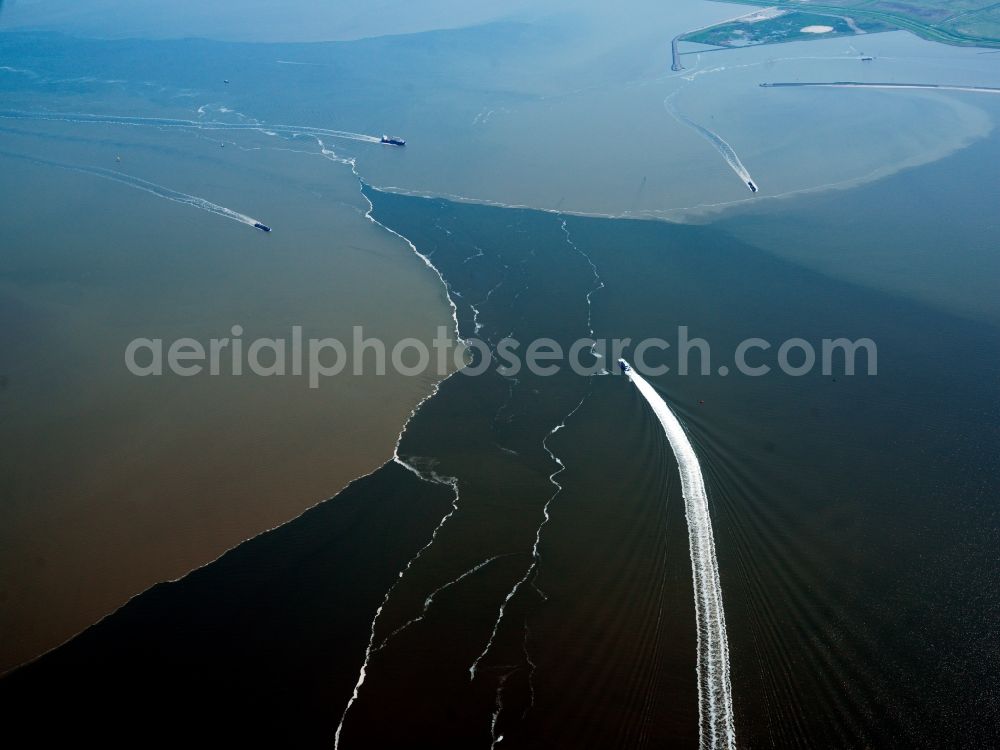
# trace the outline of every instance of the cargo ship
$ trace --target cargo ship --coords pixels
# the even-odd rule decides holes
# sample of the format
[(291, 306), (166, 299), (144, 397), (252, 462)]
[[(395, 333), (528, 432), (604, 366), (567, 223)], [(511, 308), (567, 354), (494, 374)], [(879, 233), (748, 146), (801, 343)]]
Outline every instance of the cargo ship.
[(383, 134), (381, 138), (381, 142), (382, 144), (398, 146), (405, 146), (406, 143), (404, 139), (396, 137), (392, 137)]

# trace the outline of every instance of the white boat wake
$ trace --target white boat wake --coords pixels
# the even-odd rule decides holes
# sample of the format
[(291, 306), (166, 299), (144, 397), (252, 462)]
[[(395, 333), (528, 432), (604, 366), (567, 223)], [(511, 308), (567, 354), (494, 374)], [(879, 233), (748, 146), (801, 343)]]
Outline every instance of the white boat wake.
[(202, 210), (258, 229), (264, 226), (261, 222), (254, 218), (199, 197), (183, 193), (133, 176), (126, 173), (105, 168), (68, 164), (14, 153), (0, 152), (3, 156), (25, 160), (38, 165), (48, 166), (103, 178), (156, 196), (168, 200)]
[(265, 123), (234, 123), (214, 121), (138, 117), (81, 113), (37, 112), (29, 111), (9, 110), (0, 112), (0, 118), (10, 119), (51, 121), (75, 123), (87, 123), (201, 130), (230, 131), (257, 131), (268, 134), (303, 135), (338, 138), (373, 143), (381, 143), (381, 139), (376, 136), (339, 130), (302, 125), (273, 124)]
[(677, 90), (664, 99), (664, 106), (674, 119), (692, 129), (712, 144), (748, 188), (755, 193), (759, 190), (757, 185), (731, 145), (719, 135), (691, 119), (678, 110), (673, 100)]
[(689, 535), (690, 556), (692, 566), (698, 645), (697, 673), (699, 699), (700, 747), (709, 750), (735, 750), (736, 744), (732, 700), (728, 643), (720, 580), (706, 490), (698, 458), (682, 426), (665, 401), (647, 381), (621, 360), (628, 377), (647, 401), (662, 425), (678, 465)]

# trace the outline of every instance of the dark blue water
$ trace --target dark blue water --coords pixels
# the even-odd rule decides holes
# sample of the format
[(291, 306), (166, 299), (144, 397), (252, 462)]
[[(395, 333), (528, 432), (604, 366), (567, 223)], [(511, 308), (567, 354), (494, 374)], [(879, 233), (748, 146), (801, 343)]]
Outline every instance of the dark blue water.
[[(194, 733), (228, 743), (329, 745), (355, 685), (379, 604), (366, 679), (342, 726), (341, 747), (486, 746), (501, 735), (503, 747), (697, 746), (694, 619), (685, 523), (673, 458), (644, 401), (622, 377), (495, 375), (451, 377), (408, 426), (399, 453), (425, 479), (393, 463), (291, 524), (258, 538), (178, 583), (160, 585), (81, 637), (0, 682), (10, 731), (48, 738), (94, 736), (115, 745), (150, 733), (179, 740)], [(593, 295), (593, 325), (598, 336), (668, 336), (680, 323), (724, 353), (745, 337), (870, 336), (879, 344), (879, 376), (665, 376), (653, 379), (685, 423), (702, 462), (709, 488), (729, 634), (738, 744), (742, 746), (926, 747), (988, 745), (997, 739), (996, 558), (997, 353), (996, 330), (805, 271), (710, 228), (602, 219), (567, 219), (572, 248), (555, 214), (463, 205), (371, 192), (377, 218), (412, 239), (442, 271), (459, 306), (462, 332), (472, 333), (471, 301), (477, 301), (483, 338), (550, 336), (564, 343), (586, 333), (586, 294), (594, 279), (579, 250), (593, 261), (605, 286)], [(422, 551), (454, 499), (442, 478), (457, 478), (458, 508)], [(530, 571), (509, 602), (496, 626), (500, 604)]]

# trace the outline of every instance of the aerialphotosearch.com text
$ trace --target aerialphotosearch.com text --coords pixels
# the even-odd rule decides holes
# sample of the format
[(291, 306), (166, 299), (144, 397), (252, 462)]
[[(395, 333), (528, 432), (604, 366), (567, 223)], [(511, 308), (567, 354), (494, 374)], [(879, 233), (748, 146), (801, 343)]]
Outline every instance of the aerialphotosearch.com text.
[(582, 377), (615, 372), (617, 358), (626, 357), (640, 374), (653, 377), (669, 374), (760, 377), (775, 372), (796, 378), (819, 371), (823, 375), (877, 375), (877, 346), (871, 338), (825, 338), (813, 341), (797, 337), (773, 342), (761, 337), (747, 337), (720, 357), (707, 339), (692, 335), (687, 326), (679, 326), (672, 338), (646, 338), (580, 339), (567, 343), (544, 337), (525, 342), (509, 337), (491, 343), (475, 337), (457, 342), (449, 329), (440, 325), (431, 341), (410, 337), (391, 342), (365, 335), (364, 326), (354, 325), (350, 341), (329, 337), (306, 337), (302, 326), (291, 326), (288, 336), (245, 338), (243, 326), (233, 325), (226, 336), (201, 340), (193, 338), (135, 338), (125, 347), (125, 365), (131, 374), (141, 377), (170, 375), (182, 377), (209, 376), (306, 377), (310, 388), (318, 388), (325, 381), (338, 376), (383, 376), (390, 372), (405, 376), (445, 376), (457, 369), (468, 377), (494, 370), (504, 376), (516, 376), (525, 371), (538, 376), (551, 376), (568, 369)]

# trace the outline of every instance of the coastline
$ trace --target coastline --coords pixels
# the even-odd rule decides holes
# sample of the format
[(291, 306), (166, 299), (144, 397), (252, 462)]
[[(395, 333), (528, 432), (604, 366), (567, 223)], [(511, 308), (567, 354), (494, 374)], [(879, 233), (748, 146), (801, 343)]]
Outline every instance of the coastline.
[[(300, 746), (329, 746), (342, 728), (341, 746), (394, 746), (414, 735), (457, 746), (557, 737), (560, 746), (608, 746), (626, 736), (696, 746), (700, 707), (693, 689), (698, 641), (682, 490), (661, 426), (623, 377), (508, 377), (486, 372), (482, 378), (447, 378), (407, 424), (394, 459), (302, 517), (244, 544), (176, 584), (155, 587), (77, 639), (0, 683), (0, 693), (25, 711), (55, 711), (65, 720), (41, 733), (75, 732), (97, 704), (120, 707), (111, 744), (165, 712), (176, 717), (168, 736), (207, 726), (212, 739), (279, 739)], [(983, 336), (984, 328), (783, 262), (716, 229), (652, 222), (581, 219), (372, 194), (377, 217), (432, 256), (454, 290), (462, 332), (479, 323), (487, 340), (550, 334), (563, 342), (581, 335), (650, 337), (683, 319), (726, 350), (750, 333), (776, 337), (863, 328), (894, 353), (897, 364), (876, 378), (788, 378), (656, 377), (651, 384), (667, 391), (705, 472), (725, 604), (736, 725), (744, 737), (768, 737), (768, 727), (786, 727), (779, 740), (843, 738), (867, 746), (905, 730), (937, 738), (960, 725), (942, 722), (934, 706), (963, 705), (966, 694), (990, 678), (961, 638), (953, 638), (941, 600), (927, 600), (924, 523), (956, 495), (927, 490), (922, 475), (904, 471), (921, 455), (922, 441), (892, 443), (900, 429), (938, 435), (985, 423), (983, 401), (995, 401), (980, 373), (956, 373), (947, 362)], [(929, 645), (947, 652), (971, 679), (953, 684), (914, 668), (898, 679), (899, 650), (915, 647), (880, 635), (907, 622), (897, 607), (881, 607), (887, 590), (930, 624)], [(989, 470), (979, 456), (960, 451), (942, 457), (961, 479), (960, 497), (984, 482)], [(930, 402), (914, 425), (911, 399), (941, 376), (970, 397), (957, 403)], [(952, 539), (969, 539), (990, 507), (969, 502), (966, 513), (937, 526)], [(860, 726), (851, 721), (870, 690), (886, 691), (895, 713)], [(647, 677), (624, 710), (590, 685), (634, 686), (636, 670)], [(889, 566), (880, 555), (886, 529), (893, 529), (897, 551)], [(928, 330), (949, 356), (925, 362)], [(828, 629), (815, 630), (815, 613), (830, 608), (838, 613)], [(823, 712), (830, 684), (844, 685), (843, 700)], [(589, 316), (595, 265), (604, 285)], [(760, 290), (782, 289), (780, 302), (761, 305)], [(99, 691), (82, 689), (95, 668), (103, 671)], [(218, 722), (230, 710), (263, 720)], [(478, 301), (503, 278), (488, 306)], [(133, 696), (137, 679), (151, 687)]]
[[(161, 221), (170, 228), (143, 253), (177, 257), (185, 228), (213, 248), (201, 257), (182, 252), (177, 285), (191, 285), (190, 299), (146, 300), (157, 312), (128, 326), (104, 327), (105, 309), (129, 308), (134, 292), (92, 294), (86, 284), (72, 290), (78, 325), (91, 332), (97, 357), (54, 335), (64, 306), (37, 293), (3, 287), (4, 300), (21, 306), (18, 319), (31, 321), (32, 336), (20, 335), (1, 370), (9, 380), (0, 406), (11, 410), (0, 434), (11, 496), (21, 501), (7, 508), (3, 536), (0, 626), (6, 637), (0, 672), (7, 672), (74, 638), (158, 583), (182, 579), (253, 538), (301, 516), (391, 460), (405, 424), (439, 385), (436, 376), (348, 377), (314, 391), (298, 378), (134, 378), (120, 361), (125, 340), (136, 335), (224, 335), (235, 322), (260, 335), (282, 335), (276, 321), (266, 321), (271, 300), (289, 299), (288, 319), (322, 335), (344, 336), (355, 319), (387, 342), (411, 335), (429, 341), (438, 325), (454, 328), (454, 315), (439, 277), (406, 240), (363, 217), (368, 205), (352, 172), (313, 155), (289, 156), (282, 151), (266, 167), (275, 180), (290, 172), (320, 175), (344, 202), (323, 208), (309, 224), (297, 192), (267, 210), (280, 224), (274, 235), (247, 234), (240, 226), (118, 186), (111, 187), (140, 234), (142, 221)], [(88, 437), (73, 444), (43, 440), (30, 416), (53, 412), (42, 421), (71, 416)], [(88, 190), (89, 177), (52, 171), (22, 185), (25, 196), (43, 184), (56, 202), (63, 191)], [(105, 212), (97, 194), (85, 201), (79, 230)], [(232, 302), (207, 290), (224, 268), (233, 290)], [(125, 257), (132, 230), (128, 225), (119, 234), (123, 267), (131, 269), (146, 261)], [(15, 239), (32, 219), (24, 212), (7, 222)], [(130, 433), (145, 428), (144, 455), (135, 455)], [(380, 289), (368, 291), (353, 278), (379, 276)], [(338, 227), (332, 254), (325, 224)], [(12, 265), (30, 267), (35, 259), (14, 257)], [(189, 321), (187, 305), (209, 319)], [(41, 247), (38, 262), (59, 251)], [(260, 300), (256, 309), (244, 303), (247, 294)], [(231, 203), (254, 206), (253, 195)], [(299, 223), (304, 229), (289, 236), (288, 226)], [(77, 405), (62, 407), (76, 393)]]

